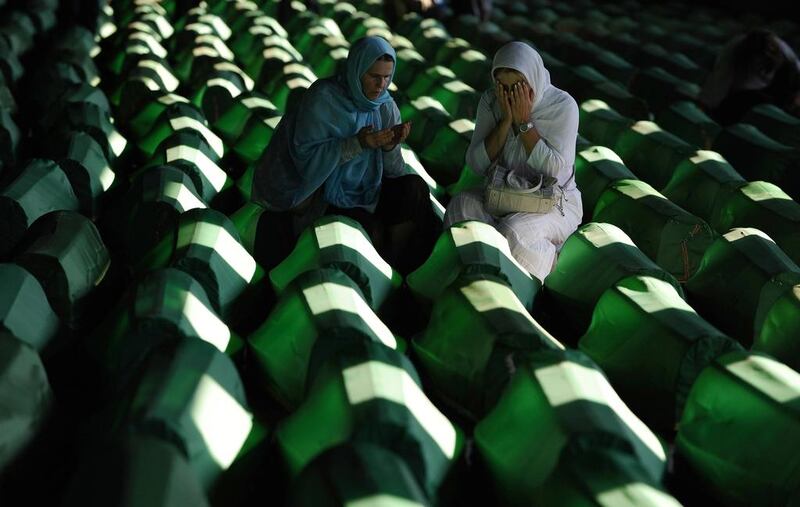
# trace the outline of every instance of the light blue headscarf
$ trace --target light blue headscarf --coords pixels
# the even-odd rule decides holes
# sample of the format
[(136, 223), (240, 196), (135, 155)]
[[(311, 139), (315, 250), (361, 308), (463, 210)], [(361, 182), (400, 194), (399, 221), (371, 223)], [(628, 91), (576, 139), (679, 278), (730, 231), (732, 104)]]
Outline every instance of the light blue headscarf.
[(383, 170), (382, 151), (378, 149), (366, 149), (353, 159), (340, 165), (342, 141), (356, 135), (361, 128), (371, 124), (375, 131), (383, 128), (379, 111), (380, 106), (393, 100), (386, 90), (374, 101), (367, 98), (361, 88), (361, 77), (383, 54), (388, 54), (396, 61), (395, 51), (385, 39), (378, 37), (366, 37), (351, 45), (344, 72), (336, 76), (316, 81), (306, 92), (297, 108), (283, 119), (257, 169), (254, 184), (254, 199), (265, 201), (270, 208), (281, 210), (291, 209), (301, 203), (322, 186), (326, 202), (332, 205), (344, 208), (361, 207), (371, 208), (377, 201)]

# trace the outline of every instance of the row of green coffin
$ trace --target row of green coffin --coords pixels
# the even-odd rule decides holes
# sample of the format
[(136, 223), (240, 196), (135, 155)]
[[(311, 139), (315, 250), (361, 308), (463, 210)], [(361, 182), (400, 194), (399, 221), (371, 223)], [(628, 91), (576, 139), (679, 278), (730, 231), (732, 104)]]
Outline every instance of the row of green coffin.
[[(697, 262), (715, 235), (712, 231), (723, 232), (735, 227), (755, 227), (769, 234), (792, 259), (799, 260), (797, 226), (800, 221), (800, 206), (776, 185), (762, 181), (747, 182), (716, 152), (699, 150), (678, 164), (663, 191), (663, 195), (633, 175), (613, 151), (600, 145), (580, 151), (576, 160), (576, 179), (581, 189), (585, 209), (594, 210), (586, 219), (611, 222), (623, 228), (645, 252), (680, 279), (684, 279), (696, 270)], [(686, 274), (675, 261), (685, 244), (690, 262), (689, 270)], [(669, 243), (668, 232), (669, 228), (680, 234)], [(628, 216), (620, 215), (620, 211), (628, 212)]]
[(690, 305), (710, 322), (746, 347), (754, 347), (774, 355), (795, 368), (800, 360), (793, 337), (797, 326), (798, 268), (767, 235), (755, 229), (734, 229), (714, 240), (705, 253), (695, 274), (682, 286), (668, 273), (643, 254), (623, 231), (611, 224), (589, 223), (578, 229), (564, 244), (555, 270), (545, 280), (546, 294), (560, 312), (571, 315), (564, 323), (568, 335), (581, 336), (589, 326), (594, 309), (603, 292), (625, 276), (648, 275), (671, 284), (682, 298), (686, 290)]
[[(694, 106), (686, 104), (675, 104), (677, 111), (663, 126), (646, 120), (637, 122), (621, 115), (601, 100), (588, 100), (581, 105), (581, 134), (594, 143), (613, 149), (633, 172), (657, 189), (663, 189), (668, 185), (676, 167), (694, 154), (696, 149), (713, 148), (724, 156), (743, 177), (749, 180), (764, 180), (780, 185), (789, 195), (798, 196), (798, 182), (791, 168), (797, 161), (797, 139), (782, 132), (794, 132), (800, 122), (775, 106), (763, 105), (754, 107), (743, 121), (723, 129), (716, 128), (719, 132), (709, 137), (710, 142), (692, 142), (695, 130), (715, 130), (708, 118)], [(778, 139), (792, 144), (786, 145), (772, 138), (773, 134)], [(686, 141), (680, 137), (690, 137)]]

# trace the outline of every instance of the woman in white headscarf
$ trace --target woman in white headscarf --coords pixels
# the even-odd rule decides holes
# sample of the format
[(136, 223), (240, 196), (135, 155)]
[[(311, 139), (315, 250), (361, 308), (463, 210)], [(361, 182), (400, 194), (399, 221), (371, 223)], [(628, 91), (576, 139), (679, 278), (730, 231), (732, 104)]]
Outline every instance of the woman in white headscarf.
[(494, 225), (507, 239), (513, 256), (533, 275), (542, 280), (552, 271), (560, 247), (569, 235), (576, 230), (582, 219), (582, 207), (580, 193), (575, 184), (574, 168), (579, 112), (575, 100), (567, 93), (551, 85), (550, 76), (539, 54), (530, 46), (521, 42), (510, 42), (499, 49), (493, 60), (492, 75), (495, 85), (481, 97), (471, 143), (466, 155), (468, 165), (479, 174), (486, 175), (488, 169), (495, 162), (510, 170), (518, 177), (531, 180), (537, 173), (555, 177), (564, 193), (563, 204), (546, 213), (513, 213), (498, 217), (491, 215), (484, 206), (482, 190), (464, 192), (452, 198), (445, 216), (445, 228), (465, 220), (477, 220)]

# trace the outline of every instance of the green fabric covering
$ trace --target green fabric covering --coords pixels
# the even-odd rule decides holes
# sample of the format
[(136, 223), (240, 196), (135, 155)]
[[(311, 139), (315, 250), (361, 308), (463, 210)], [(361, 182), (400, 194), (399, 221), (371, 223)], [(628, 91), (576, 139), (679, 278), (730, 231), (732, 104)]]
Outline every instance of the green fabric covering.
[(430, 497), (434, 495), (450, 467), (460, 454), (463, 444), (463, 436), (460, 430), (451, 424), (426, 397), (412, 363), (403, 355), (381, 344), (369, 342), (361, 342), (339, 352), (320, 364), (319, 368), (309, 372), (310, 389), (304, 404), (282, 422), (276, 431), (277, 443), (290, 475), (294, 477), (309, 463), (326, 449), (346, 441), (373, 443), (394, 452), (408, 465), (419, 484)]
[(685, 210), (704, 220), (716, 230), (723, 233), (728, 229), (718, 229), (720, 211), (728, 196), (746, 183), (739, 173), (719, 154), (713, 151), (697, 150), (695, 154), (678, 164), (674, 171), (670, 180), (661, 192), (671, 201)]
[(423, 507), (430, 504), (417, 482), (407, 464), (397, 455), (381, 446), (360, 442), (348, 442), (324, 452), (311, 462), (291, 485), (289, 504), (296, 507), (346, 507), (352, 505), (379, 505), (403, 507)]
[(171, 165), (163, 165), (142, 172), (134, 178), (128, 191), (120, 203), (107, 212), (107, 218), (109, 234), (123, 246), (120, 250), (126, 261), (134, 265), (142, 262), (144, 255), (148, 252), (166, 235), (172, 234), (177, 227), (179, 216), (186, 211), (207, 206), (195, 189), (194, 184), (187, 173)]
[(278, 108), (282, 111), (286, 111), (292, 95), (309, 88), (314, 81), (301, 74), (287, 74), (282, 77), (275, 88), (268, 94)]
[(103, 110), (111, 114), (111, 108), (107, 97), (102, 89), (92, 86), (87, 83), (80, 83), (68, 88), (61, 97), (61, 100), (66, 103), (82, 103), (87, 102), (95, 105), (99, 107)]
[(284, 405), (292, 409), (296, 408), (305, 398), (307, 372), (313, 348), (323, 346), (334, 348), (361, 341), (372, 341), (397, 349), (396, 338), (367, 305), (359, 288), (349, 277), (339, 270), (327, 268), (308, 271), (298, 276), (282, 294), (279, 301), (263, 324), (250, 335), (248, 339), (256, 365), (261, 372), (262, 382), (270, 393)]
[(428, 326), (413, 342), (414, 352), (431, 383), (433, 391), (475, 421), (480, 420), (495, 404), (512, 371), (508, 365), (519, 352), (564, 348), (561, 344), (534, 320), (503, 279), (485, 274), (464, 275), (436, 297)]
[(593, 52), (592, 65), (609, 78), (622, 84), (627, 85), (638, 70), (635, 66), (614, 52), (597, 47)]
[(656, 114), (656, 122), (665, 130), (682, 139), (691, 145), (703, 149), (710, 149), (722, 128), (713, 120), (694, 102), (685, 101), (672, 102)]
[(551, 506), (569, 505), (573, 507), (679, 507), (680, 503), (666, 492), (661, 486), (651, 481), (642, 467), (635, 459), (615, 450), (602, 450), (598, 452), (590, 449), (573, 452), (569, 449), (564, 449), (555, 469), (548, 479), (539, 487), (535, 495), (536, 505)]
[(238, 139), (232, 148), (237, 157), (245, 163), (252, 164), (258, 160), (268, 145), (282, 117), (273, 111), (263, 111), (263, 113), (250, 116)]
[(681, 282), (688, 280), (696, 271), (703, 255), (716, 236), (710, 226), (701, 219), (690, 214), (667, 199), (643, 181), (625, 179), (611, 183), (609, 187), (599, 198), (593, 214), (594, 220), (614, 224), (627, 234), (641, 251)]
[[(429, 145), (440, 131), (453, 121), (451, 114), (436, 100), (430, 97), (422, 97), (399, 106), (401, 117), (405, 121), (411, 121), (413, 125), (407, 142), (419, 155)], [(446, 149), (446, 146), (439, 149)]]
[(262, 43), (264, 48), (261, 52), (261, 57), (254, 60), (252, 64), (244, 70), (256, 80), (256, 90), (268, 96), (273, 99), (273, 88), (275, 83), (282, 75), (284, 67), (288, 64), (303, 62), (303, 58), (291, 45), (287, 40), (277, 36), (271, 36), (264, 39)]
[(800, 374), (786, 366), (763, 355), (744, 352), (735, 352), (720, 358), (702, 372), (690, 393), (676, 439), (677, 450), (691, 465), (693, 470), (725, 505), (743, 506), (752, 505), (787, 505), (797, 498), (797, 486), (800, 481), (800, 456), (796, 451), (800, 443), (800, 432), (797, 401), (800, 396)]
[(610, 81), (597, 83), (588, 90), (589, 98), (605, 101), (608, 105), (625, 117), (636, 119), (645, 119), (649, 118), (649, 112), (647, 104), (643, 99), (632, 94), (620, 84)]
[(613, 148), (623, 133), (627, 131), (635, 121), (621, 115), (601, 100), (594, 99), (583, 102), (580, 107), (579, 116), (579, 128), (580, 134), (596, 144), (609, 148)]
[(151, 159), (161, 143), (177, 131), (184, 129), (189, 129), (198, 133), (213, 151), (218, 159), (224, 155), (224, 146), (221, 139), (207, 127), (205, 117), (196, 105), (177, 102), (164, 109), (154, 123), (149, 132), (140, 139), (137, 144), (144, 155), (145, 159)]
[[(406, 89), (408, 96), (415, 99), (420, 97), (429, 95), (433, 89), (446, 83), (457, 79), (456, 74), (448, 68), (441, 65), (430, 66), (423, 74), (416, 77), (412, 84)], [(452, 114), (454, 111), (447, 109)]]
[(764, 181), (754, 181), (746, 184), (727, 195), (725, 200), (722, 204), (716, 223), (712, 224), (717, 230), (725, 231), (735, 227), (753, 227), (764, 232), (777, 243), (780, 248), (796, 263), (800, 263), (800, 205), (775, 185)]
[(209, 503), (195, 474), (180, 451), (170, 444), (152, 436), (132, 434), (120, 437), (94, 450), (76, 471), (64, 496), (66, 505), (116, 505), (122, 507), (180, 507), (188, 505), (200, 507), (208, 507)]
[(661, 486), (649, 479), (646, 472), (634, 458), (615, 450), (602, 450), (598, 452), (590, 449), (573, 452), (569, 449), (565, 449), (554, 471), (535, 493), (535, 505), (556, 507), (566, 505), (573, 507), (680, 507), (680, 503), (666, 492)]
[(54, 210), (76, 210), (80, 207), (78, 200), (63, 170), (54, 161), (43, 159), (33, 159), (23, 169), (18, 177), (0, 192), (0, 256), (6, 256), (19, 244), (29, 227), (40, 217)]
[(69, 138), (67, 149), (63, 158), (59, 161), (59, 165), (67, 176), (78, 200), (82, 211), (90, 217), (95, 217), (99, 215), (102, 195), (115, 183), (116, 176), (105, 157), (101, 147), (90, 135), (82, 132), (77, 132)]
[(785, 145), (800, 148), (800, 118), (792, 115), (780, 108), (772, 104), (761, 104), (754, 106), (743, 118), (741, 122), (751, 124), (768, 136)]
[(203, 285), (213, 308), (224, 317), (228, 315), (237, 299), (249, 284), (263, 276), (255, 261), (243, 246), (237, 230), (228, 217), (218, 211), (206, 208), (197, 208), (181, 213), (177, 228), (172, 235), (165, 236), (157, 246), (143, 260), (139, 267), (145, 266), (149, 269), (157, 269), (169, 265), (187, 272)]
[(713, 149), (722, 154), (744, 178), (750, 181), (762, 180), (774, 183), (780, 187), (795, 199), (800, 198), (800, 180), (795, 169), (800, 161), (797, 150), (773, 140), (754, 126), (742, 123), (738, 123), (723, 130), (717, 138)]
[[(180, 103), (188, 105), (189, 100), (179, 95), (166, 93), (159, 95), (148, 90), (148, 94), (144, 101), (139, 107), (124, 114), (127, 107), (123, 104), (118, 108), (120, 112), (119, 116), (123, 119), (127, 116), (131, 118), (126, 122), (126, 126), (136, 139), (140, 139), (150, 132), (153, 126), (164, 110), (173, 105)], [(136, 99), (130, 102), (137, 103)]]
[(242, 347), (242, 340), (231, 332), (228, 327), (215, 312), (203, 286), (188, 274), (176, 268), (154, 270), (129, 289), (115, 310), (89, 339), (88, 346), (109, 373), (117, 377), (125, 376), (144, 359), (152, 350), (185, 338), (205, 341), (231, 356)]
[(481, 94), (472, 87), (462, 81), (456, 79), (436, 85), (429, 91), (429, 95), (440, 102), (445, 108), (455, 118), (466, 119), (473, 121), (476, 117), (478, 104), (481, 98)]
[(471, 44), (465, 39), (459, 37), (455, 37), (448, 40), (441, 46), (437, 49), (434, 60), (437, 65), (441, 65), (445, 67), (449, 67), (455, 59), (459, 57), (463, 52), (472, 48)]
[(55, 128), (55, 134), (57, 138), (67, 139), (75, 131), (84, 131), (93, 137), (101, 147), (107, 160), (112, 162), (122, 154), (128, 142), (119, 132), (116, 127), (112, 124), (108, 115), (101, 107), (88, 103), (66, 105)]
[(40, 284), (33, 275), (18, 265), (2, 263), (0, 267), (0, 279), (2, 283), (0, 290), (0, 332), (6, 331), (12, 334), (19, 340), (38, 351), (43, 350), (48, 343), (57, 334), (59, 323), (57, 316), (53, 313), (45, 293)]
[(36, 350), (6, 331), (0, 330), (0, 408), (0, 470), (4, 469), (20, 453), (37, 434), (49, 413), (53, 402), (53, 396), (45, 369)]
[(221, 472), (229, 467), (239, 453), (253, 427), (252, 416), (248, 410), (243, 385), (232, 360), (210, 344), (200, 340), (186, 339), (179, 342), (171, 354), (155, 355), (148, 364), (129, 409), (128, 416), (131, 425), (140, 433), (155, 436), (172, 443), (184, 454), (202, 487), (208, 492)]
[(515, 363), (516, 372), (495, 408), (475, 428), (475, 441), (498, 493), (504, 502), (513, 505), (531, 505), (536, 493), (557, 466), (566, 448), (576, 453), (590, 448), (593, 452), (618, 451), (634, 459), (650, 483), (660, 483), (666, 464), (666, 455), (659, 440), (621, 401), (598, 367), (580, 351), (534, 351)]
[(669, 434), (679, 419), (689, 390), (702, 369), (718, 356), (732, 350), (742, 350), (739, 345), (702, 319), (681, 297), (670, 284), (656, 278), (635, 276), (623, 279), (603, 293), (595, 308), (590, 327), (580, 340), (578, 348), (596, 362), (608, 377), (615, 389), (636, 414), (652, 428)]
[(752, 228), (736, 228), (718, 238), (708, 249), (697, 272), (686, 284), (691, 304), (701, 315), (730, 336), (735, 338), (746, 347), (749, 347), (763, 324), (764, 312), (769, 309), (782, 291), (800, 282), (800, 268), (786, 256), (774, 242), (762, 232)]
[(544, 283), (548, 296), (552, 298), (562, 315), (568, 316), (566, 324), (579, 334), (583, 334), (589, 325), (594, 307), (604, 291), (621, 279), (633, 275), (646, 275), (666, 281), (675, 287), (682, 296), (683, 291), (672, 275), (658, 266), (636, 247), (629, 237), (616, 225), (592, 222), (581, 227), (567, 239), (559, 254), (559, 260), (554, 271), (546, 278)]
[(462, 80), (469, 85), (478, 90), (483, 90), (490, 84), (491, 64), (491, 60), (482, 53), (474, 49), (468, 49), (461, 52), (449, 65), (458, 78)]
[(340, 269), (358, 284), (371, 308), (378, 309), (393, 290), (400, 286), (401, 276), (382, 259), (372, 245), (370, 239), (358, 222), (347, 217), (337, 216), (327, 216), (319, 219), (301, 234), (293, 251), (289, 256), (269, 273), (272, 285), (279, 294), (301, 273), (319, 267), (334, 267)]
[[(407, 90), (407, 87), (413, 83), (420, 75), (424, 74), (429, 67), (427, 60), (417, 50), (408, 48), (397, 51), (397, 66), (401, 71), (396, 73), (392, 82), (403, 90)], [(406, 118), (404, 114), (402, 118)]]
[(234, 144), (245, 129), (249, 119), (254, 116), (264, 119), (277, 115), (277, 107), (265, 96), (256, 92), (252, 93), (245, 93), (236, 98), (232, 103), (229, 109), (221, 113), (219, 117), (213, 124), (213, 128), (225, 141), (229, 146)]
[(441, 26), (434, 26), (424, 27), (421, 22), (420, 26), (421, 30), (416, 37), (412, 35), (408, 37), (414, 44), (418, 51), (428, 59), (434, 61), (437, 50), (451, 38), (446, 29)]
[(800, 332), (800, 284), (790, 287), (785, 285), (780, 292), (780, 296), (767, 308), (762, 310), (763, 318), (763, 323), (756, 335), (753, 345), (753, 350), (765, 352), (769, 354), (800, 372), (800, 344), (796, 338)]
[(592, 89), (595, 85), (607, 82), (608, 78), (593, 67), (588, 65), (579, 65), (575, 66), (568, 66), (560, 77), (558, 83), (576, 96), (576, 100), (581, 101), (592, 98)]
[(200, 107), (209, 124), (215, 122), (223, 111), (227, 110), (238, 96), (248, 90), (248, 89), (241, 75), (235, 72), (229, 71), (217, 71), (207, 77), (204, 85), (196, 89), (192, 101)]
[(222, 168), (218, 165), (219, 157), (198, 131), (191, 129), (180, 129), (165, 139), (157, 148), (155, 154), (146, 165), (135, 174), (145, 171), (151, 170), (155, 167), (167, 164), (177, 167), (189, 175), (198, 193), (204, 201), (209, 202), (219, 193), (231, 186), (233, 182)]
[(535, 296), (541, 286), (537, 279), (529, 274), (512, 256), (506, 239), (491, 225), (475, 221), (468, 221), (454, 225), (443, 232), (438, 239), (430, 256), (425, 263), (407, 277), (407, 284), (413, 292), (433, 301), (463, 273), (484, 273), (498, 276), (507, 282), (524, 307), (530, 310), (533, 306)]
[(58, 211), (49, 214), (37, 224), (35, 238), (29, 246), (14, 261), (33, 274), (41, 284), (53, 309), (62, 321), (70, 328), (78, 328), (83, 314), (86, 297), (103, 279), (110, 265), (110, 256), (95, 225), (87, 218), (75, 212), (67, 211)]
[(592, 218), (592, 214), (601, 195), (613, 182), (624, 179), (636, 179), (635, 175), (626, 167), (622, 161), (611, 149), (604, 146), (592, 146), (578, 152), (575, 162), (575, 181), (580, 190), (584, 213), (583, 220), (589, 222)]
[(447, 192), (450, 196), (454, 196), (461, 192), (474, 189), (482, 189), (486, 183), (486, 177), (480, 175), (470, 168), (470, 166), (465, 164), (457, 181), (447, 186)]
[(423, 178), (428, 185), (430, 193), (437, 197), (441, 198), (445, 193), (445, 188), (439, 185), (435, 179), (430, 175), (415, 152), (409, 147), (403, 144), (401, 147), (401, 152), (404, 162), (405, 170), (406, 174), (416, 174)]
[(676, 166), (682, 161), (695, 153), (696, 149), (672, 134), (663, 130), (655, 123), (648, 121), (639, 121), (622, 134), (613, 148), (616, 153), (624, 160), (626, 164), (638, 177), (651, 185), (656, 189), (661, 189), (668, 183)]
[[(452, 121), (445, 125), (438, 126), (432, 138), (428, 138), (428, 143), (424, 150), (418, 152), (420, 158), (435, 180), (444, 186), (457, 182), (465, 165), (466, 152), (469, 147), (475, 126), (473, 121), (463, 118)], [(412, 133), (416, 127), (424, 127), (428, 133), (434, 125), (430, 122), (421, 125), (413, 124)], [(410, 143), (414, 146), (413, 141), (409, 139)]]

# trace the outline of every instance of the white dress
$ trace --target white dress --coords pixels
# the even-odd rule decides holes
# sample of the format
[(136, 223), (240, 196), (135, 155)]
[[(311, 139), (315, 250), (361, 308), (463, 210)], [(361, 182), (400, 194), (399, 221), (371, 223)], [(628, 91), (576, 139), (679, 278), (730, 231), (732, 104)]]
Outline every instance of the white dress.
[[(538, 54), (529, 46), (512, 48), (503, 54), (508, 45), (497, 52), (493, 68), (510, 67), (523, 73), (536, 92), (531, 118), (541, 138), (528, 156), (522, 142), (513, 132), (509, 133), (499, 159), (500, 164), (519, 174), (541, 173), (556, 177), (564, 192), (564, 200), (562, 209), (554, 208), (546, 214), (515, 213), (500, 217), (494, 217), (486, 211), (483, 202), (483, 189), (467, 191), (454, 196), (447, 208), (444, 220), (445, 228), (465, 220), (475, 220), (491, 224), (508, 240), (511, 252), (518, 262), (541, 281), (552, 271), (560, 248), (569, 235), (576, 230), (582, 220), (583, 211), (580, 192), (575, 185), (574, 167), (578, 122), (578, 107), (571, 95), (549, 84), (549, 75)], [(483, 142), (500, 120), (501, 114), (494, 90), (489, 90), (481, 97), (471, 143), (466, 156), (468, 165), (479, 174), (484, 175), (491, 164)], [(527, 51), (534, 51), (535, 58)]]

